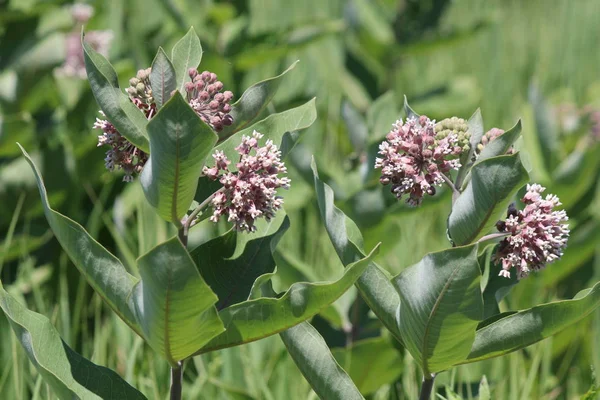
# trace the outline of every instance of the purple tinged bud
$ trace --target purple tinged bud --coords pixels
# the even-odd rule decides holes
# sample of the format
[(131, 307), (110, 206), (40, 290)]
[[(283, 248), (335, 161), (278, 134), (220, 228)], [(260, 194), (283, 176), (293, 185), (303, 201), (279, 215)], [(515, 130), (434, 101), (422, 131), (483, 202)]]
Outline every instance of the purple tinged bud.
[(188, 71), (188, 73), (191, 79), (194, 79), (198, 74), (198, 73), (197, 69), (193, 68), (189, 68)]

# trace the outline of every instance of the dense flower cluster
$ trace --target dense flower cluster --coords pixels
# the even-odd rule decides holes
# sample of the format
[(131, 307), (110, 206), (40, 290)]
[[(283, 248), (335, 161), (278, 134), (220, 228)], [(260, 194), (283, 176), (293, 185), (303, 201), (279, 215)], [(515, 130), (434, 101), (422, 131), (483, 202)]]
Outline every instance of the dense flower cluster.
[[(147, 154), (136, 147), (121, 135), (111, 123), (107, 120), (97, 118), (93, 128), (102, 130), (103, 134), (98, 137), (98, 146), (107, 145), (111, 148), (106, 152), (105, 165), (108, 170), (112, 171), (117, 167), (121, 168), (126, 173), (122, 181), (129, 182), (133, 182), (133, 173), (140, 173), (148, 158)], [(100, 112), (104, 117), (104, 114), (101, 110)]]
[(217, 80), (217, 75), (207, 71), (200, 73), (195, 69), (191, 68), (188, 73), (192, 81), (185, 84), (185, 88), (188, 102), (204, 122), (211, 125), (214, 130), (218, 132), (222, 130), (224, 126), (230, 126), (233, 122), (233, 118), (229, 113), (231, 110), (230, 102), (233, 97), (232, 91), (220, 92), (223, 88), (223, 83)]
[(567, 243), (569, 232), (568, 225), (564, 224), (568, 219), (565, 210), (552, 210), (561, 204), (556, 196), (549, 194), (544, 198), (541, 194), (546, 189), (538, 184), (527, 185), (527, 192), (521, 201), (525, 204), (524, 210), (517, 210), (512, 204), (509, 208), (506, 221), (498, 221), (496, 226), (500, 232), (511, 234), (500, 242), (495, 258), (503, 264), (499, 276), (510, 277), (510, 269), (514, 267), (517, 271), (517, 277), (522, 278), (528, 275), (531, 270), (538, 270), (560, 258)]
[[(73, 77), (84, 79), (86, 76), (85, 62), (83, 48), (81, 42), (81, 25), (87, 22), (93, 14), (93, 7), (83, 4), (76, 4), (71, 7), (71, 15), (76, 25), (71, 33), (67, 34), (65, 41), (65, 60), (62, 66), (56, 69), (56, 73), (60, 76)], [(108, 53), (113, 36), (113, 32), (106, 30), (102, 31), (90, 31), (86, 33), (85, 39), (88, 44), (99, 53), (106, 56)]]
[(447, 174), (452, 169), (457, 169), (461, 166), (457, 157), (463, 151), (458, 142), (458, 137), (456, 133), (449, 132), (444, 138), (437, 140), (435, 130), (435, 122), (424, 116), (417, 118), (408, 118), (404, 124), (401, 119), (395, 123), (391, 131), (386, 137), (386, 141), (382, 142), (379, 147), (379, 153), (382, 157), (376, 159), (375, 168), (382, 168), (380, 182), (384, 185), (391, 184), (391, 191), (399, 199), (406, 194), (410, 195), (406, 202), (413, 207), (421, 204), (424, 193), (434, 195), (436, 191), (434, 185), (441, 185), (446, 179), (451, 179)]
[[(217, 80), (216, 74), (206, 71), (199, 74), (196, 69), (190, 69), (189, 74), (192, 80), (186, 84), (187, 101), (205, 123), (209, 125), (216, 131), (222, 130), (223, 126), (232, 125), (233, 119), (229, 114), (231, 107), (229, 103), (233, 97), (232, 91), (221, 92), (223, 84)], [(105, 162), (106, 168), (112, 171), (116, 168), (121, 168), (125, 171), (124, 181), (129, 182), (133, 180), (133, 173), (140, 173), (149, 155), (137, 148), (118, 132), (114, 126), (106, 119), (97, 118), (93, 128), (102, 130), (103, 134), (98, 137), (98, 146), (107, 145), (111, 147), (106, 154)], [(129, 86), (126, 91), (131, 101), (145, 115), (147, 119), (151, 119), (157, 113), (157, 107), (154, 99), (150, 80), (151, 68), (139, 70), (134, 78), (129, 79)], [(104, 117), (104, 112), (100, 112)]]
[(231, 163), (222, 151), (217, 151), (212, 155), (216, 163), (214, 167), (203, 167), (203, 174), (213, 180), (218, 180), (224, 186), (214, 194), (211, 203), (214, 211), (211, 220), (216, 223), (222, 215), (227, 215), (228, 221), (234, 223), (235, 230), (252, 232), (256, 230), (254, 224), (256, 219), (262, 217), (270, 220), (283, 205), (283, 199), (275, 194), (278, 188), (288, 189), (290, 185), (290, 179), (286, 177), (279, 177), (278, 174), (284, 174), (288, 171), (281, 159), (281, 152), (271, 140), (267, 141), (264, 147), (258, 147), (258, 141), (264, 136), (254, 130), (252, 137), (243, 136), (241, 144), (236, 149), (240, 156), (239, 161), (236, 165), (237, 171), (233, 172), (228, 168)]
[[(505, 133), (504, 129), (496, 128), (492, 128), (482, 136), (480, 143), (477, 146), (476, 152), (477, 154), (481, 153), (485, 146), (499, 137)], [(515, 149), (511, 146), (507, 151), (506, 154), (513, 154)]]
[(470, 150), (470, 141), (471, 135), (469, 131), (468, 122), (461, 118), (455, 117), (451, 117), (438, 122), (435, 126), (435, 137), (436, 141), (440, 141), (450, 135), (457, 135), (457, 145), (462, 148), (462, 152), (465, 153)]

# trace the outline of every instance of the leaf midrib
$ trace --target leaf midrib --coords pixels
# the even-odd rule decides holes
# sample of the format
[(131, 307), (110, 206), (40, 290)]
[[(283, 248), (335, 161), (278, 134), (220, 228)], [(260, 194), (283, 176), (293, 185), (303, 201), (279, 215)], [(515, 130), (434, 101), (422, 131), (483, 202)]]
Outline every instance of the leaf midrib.
[(423, 367), (424, 373), (429, 374), (430, 372), (428, 366), (428, 356), (427, 349), (429, 334), (429, 330), (433, 319), (441, 303), (442, 298), (443, 298), (449, 289), (453, 281), (453, 279), (456, 274), (461, 267), (459, 264), (452, 272), (437, 298), (428, 318), (424, 333), (421, 353), (423, 356)]

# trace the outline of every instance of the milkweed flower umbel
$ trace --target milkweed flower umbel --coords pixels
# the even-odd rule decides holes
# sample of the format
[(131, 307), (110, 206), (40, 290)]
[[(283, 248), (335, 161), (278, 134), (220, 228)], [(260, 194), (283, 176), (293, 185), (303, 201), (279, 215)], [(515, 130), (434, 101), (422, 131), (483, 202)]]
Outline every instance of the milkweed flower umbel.
[(379, 153), (382, 157), (376, 159), (375, 168), (381, 168), (380, 184), (391, 185), (391, 191), (399, 200), (405, 194), (410, 195), (406, 201), (411, 206), (417, 206), (421, 204), (424, 194), (434, 195), (436, 191), (434, 185), (440, 186), (446, 179), (450, 179), (447, 174), (450, 170), (460, 168), (460, 161), (455, 157), (462, 153), (463, 149), (460, 145), (458, 135), (453, 132), (449, 132), (442, 138), (436, 140), (435, 121), (425, 116), (420, 116), (418, 119), (414, 117), (408, 118), (405, 123), (398, 120), (379, 147)]
[(257, 218), (263, 217), (268, 220), (272, 219), (283, 204), (283, 199), (276, 192), (278, 188), (288, 189), (290, 185), (290, 178), (278, 176), (287, 172), (286, 166), (281, 160), (281, 152), (271, 140), (267, 140), (265, 146), (259, 148), (258, 141), (264, 136), (254, 130), (252, 136), (243, 136), (241, 143), (236, 149), (240, 157), (236, 165), (237, 171), (230, 171), (231, 162), (222, 151), (216, 151), (213, 155), (215, 167), (203, 167), (203, 174), (213, 180), (218, 180), (224, 186), (214, 194), (211, 203), (213, 210), (213, 214), (210, 219), (215, 222), (225, 215), (228, 221), (234, 223), (235, 230), (252, 232), (256, 230), (254, 223)]
[(496, 261), (501, 261), (502, 269), (498, 275), (510, 278), (510, 269), (516, 268), (518, 278), (526, 277), (533, 270), (539, 270), (547, 264), (554, 262), (562, 256), (569, 236), (568, 221), (566, 211), (553, 209), (561, 205), (557, 196), (549, 194), (542, 197), (545, 188), (538, 184), (527, 185), (527, 191), (522, 201), (525, 205), (524, 210), (518, 210), (512, 205), (508, 208), (506, 221), (500, 221), (496, 224), (498, 231), (511, 234), (501, 241), (495, 256)]
[[(214, 130), (218, 132), (225, 126), (233, 124), (233, 118), (229, 113), (231, 109), (230, 102), (234, 96), (229, 90), (222, 93), (223, 85), (217, 78), (216, 74), (206, 71), (200, 73), (195, 69), (191, 68), (188, 73), (192, 81), (186, 83), (185, 89), (187, 101), (202, 120)], [(126, 173), (122, 181), (133, 182), (133, 174), (141, 172), (147, 160), (149, 155), (129, 142), (114, 126), (111, 122), (103, 118), (97, 118), (92, 128), (102, 130), (103, 134), (98, 136), (98, 146), (109, 145), (110, 149), (106, 151), (105, 165), (108, 170), (121, 169)], [(157, 112), (157, 106), (154, 98), (150, 80), (151, 68), (139, 70), (135, 76), (129, 80), (129, 86), (126, 90), (130, 100), (148, 119), (152, 119)], [(105, 117), (104, 112), (99, 112)]]

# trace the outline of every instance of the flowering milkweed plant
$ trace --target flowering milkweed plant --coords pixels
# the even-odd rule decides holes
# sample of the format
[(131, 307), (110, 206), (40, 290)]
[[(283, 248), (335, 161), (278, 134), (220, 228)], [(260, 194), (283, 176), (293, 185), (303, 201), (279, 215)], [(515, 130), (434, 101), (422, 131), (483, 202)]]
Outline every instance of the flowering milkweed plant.
[[(196, 355), (253, 341), (278, 333), (311, 317), (340, 297), (364, 271), (373, 255), (362, 257), (336, 281), (295, 283), (282, 293), (274, 293), (269, 282), (276, 268), (272, 253), (290, 223), (284, 212), (285, 190), (292, 184), (287, 174), (284, 158), (300, 136), (301, 131), (311, 125), (316, 117), (315, 100), (274, 114), (264, 112), (281, 82), (294, 65), (280, 75), (257, 83), (246, 90), (238, 99), (212, 72), (198, 70), (202, 54), (200, 41), (193, 28), (173, 47), (170, 57), (161, 47), (149, 68), (139, 70), (123, 91), (112, 65), (82, 37), (83, 52), (87, 77), (101, 112), (92, 127), (98, 131), (98, 145), (106, 150), (105, 166), (110, 171), (121, 176), (126, 185), (140, 185), (146, 203), (177, 230), (177, 234), (140, 255), (132, 269), (105, 248), (80, 225), (52, 208), (40, 172), (26, 151), (22, 150), (35, 175), (48, 223), (66, 253), (98, 294), (119, 317), (171, 366), (171, 399), (182, 398), (184, 361)], [(87, 360), (67, 346), (47, 319), (25, 309), (6, 292), (1, 291), (0, 302), (35, 366), (60, 398), (94, 398), (117, 399), (146, 397), (116, 374)], [(193, 247), (187, 240), (195, 226), (202, 224), (210, 231), (218, 221), (229, 225), (229, 230)]]
[[(485, 132), (479, 110), (468, 120), (452, 117), (437, 121), (416, 113), (405, 100), (405, 119), (398, 120), (373, 151), (372, 165), (382, 188), (389, 190), (397, 202), (403, 202), (410, 208), (421, 207), (445, 189), (451, 192), (452, 208), (447, 220), (448, 249), (426, 255), (418, 262), (392, 277), (381, 265), (372, 262), (356, 284), (361, 297), (391, 334), (410, 354), (423, 372), (420, 399), (430, 399), (436, 375), (455, 366), (500, 356), (533, 344), (556, 333), (586, 316), (600, 305), (600, 283), (579, 293), (571, 300), (553, 302), (518, 311), (500, 312), (499, 304), (513, 286), (561, 258), (567, 247), (570, 232), (568, 217), (559, 199), (539, 184), (528, 184), (529, 176), (515, 144), (521, 133), (521, 121), (507, 131), (495, 127)], [(313, 161), (314, 182), (323, 223), (340, 260), (346, 265), (363, 256), (363, 238), (357, 225), (334, 204), (334, 191), (320, 177)], [(337, 398), (361, 398), (361, 392), (355, 387)]]

